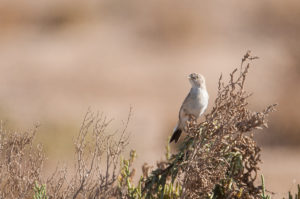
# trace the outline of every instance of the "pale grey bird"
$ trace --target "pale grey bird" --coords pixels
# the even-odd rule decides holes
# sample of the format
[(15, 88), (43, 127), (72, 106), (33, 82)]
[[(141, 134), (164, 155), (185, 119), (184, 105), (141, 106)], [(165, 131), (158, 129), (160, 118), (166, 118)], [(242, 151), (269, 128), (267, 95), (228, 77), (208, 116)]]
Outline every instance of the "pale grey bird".
[(207, 107), (208, 103), (209, 96), (206, 89), (205, 79), (201, 74), (193, 73), (188, 76), (188, 78), (192, 87), (186, 98), (181, 106), (179, 113), (179, 120), (173, 132), (173, 134), (170, 140), (170, 144), (173, 141), (177, 142), (183, 130), (184, 132), (187, 124), (187, 121), (192, 118), (197, 120), (199, 116), (203, 114)]

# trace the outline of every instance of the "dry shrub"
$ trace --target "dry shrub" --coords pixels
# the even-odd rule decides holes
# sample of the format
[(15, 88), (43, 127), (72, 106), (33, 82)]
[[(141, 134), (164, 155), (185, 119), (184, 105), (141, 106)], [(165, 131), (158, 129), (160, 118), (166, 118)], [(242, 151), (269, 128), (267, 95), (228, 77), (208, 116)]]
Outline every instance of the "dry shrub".
[(131, 110), (121, 132), (116, 131), (110, 135), (107, 131), (107, 126), (112, 122), (99, 113), (94, 113), (89, 110), (86, 114), (82, 123), (78, 136), (74, 141), (75, 149), (75, 159), (74, 164), (62, 167), (58, 166), (51, 176), (45, 182), (42, 169), (45, 156), (40, 144), (35, 148), (33, 142), (36, 134), (37, 126), (32, 131), (23, 133), (11, 132), (5, 131), (2, 124), (0, 128), (0, 198), (34, 198), (48, 199), (83, 198), (91, 198), (95, 199), (102, 198), (115, 198), (118, 192), (117, 191), (116, 181), (119, 174), (119, 169), (120, 157), (125, 148), (128, 143), (128, 136), (126, 132), (131, 114)]
[(188, 123), (188, 130), (187, 135), (178, 153), (174, 155), (168, 160), (164, 162), (165, 168), (158, 168), (152, 171), (152, 175), (145, 179), (143, 192), (145, 197), (152, 198), (164, 197), (169, 198), (176, 198), (170, 192), (162, 191), (158, 194), (159, 190), (164, 190), (171, 185), (175, 188), (174, 183), (179, 183), (181, 186), (180, 198), (262, 198), (262, 186), (255, 186), (255, 182), (260, 161), (260, 149), (254, 140), (251, 131), (267, 126), (266, 118), (269, 113), (274, 110), (275, 105), (268, 106), (265, 110), (258, 112), (249, 110), (247, 100), (251, 95), (244, 90), (244, 86), (250, 63), (254, 59), (258, 57), (252, 57), (249, 52), (243, 57), (239, 71), (236, 68), (230, 75), (230, 79), (228, 83), (223, 83), (221, 74), (219, 81), (218, 92), (212, 111), (205, 116), (205, 121), (199, 124), (191, 119)]
[(127, 120), (124, 124), (124, 127), (119, 135), (117, 131), (111, 135), (107, 133), (107, 127), (112, 120), (107, 120), (102, 114), (94, 113), (89, 110), (85, 116), (78, 135), (74, 143), (75, 145), (75, 172), (72, 176), (71, 180), (66, 180), (67, 172), (67, 168), (57, 169), (47, 181), (48, 196), (53, 199), (62, 198), (60, 199), (69, 198), (87, 198), (91, 199), (106, 198), (114, 198), (117, 194), (116, 182), (119, 172), (118, 168), (121, 154), (128, 143), (128, 136), (126, 135), (126, 131), (131, 114), (131, 110)]
[(39, 144), (36, 148), (33, 144), (33, 140), (36, 134), (37, 126), (28, 132), (21, 133), (17, 132), (12, 132), (5, 130), (2, 122), (1, 121), (0, 130), (0, 198), (32, 198), (33, 194), (33, 188), (36, 181), (41, 181), (41, 171), (45, 157), (42, 148)]
[(247, 97), (252, 96), (244, 90), (244, 85), (250, 64), (248, 63), (244, 68), (244, 62), (258, 58), (256, 57), (251, 57), (249, 51), (244, 57), (241, 64), (240, 73), (236, 76), (237, 68), (230, 74), (230, 80), (228, 84), (223, 84), (221, 75), (219, 81), (218, 94), (211, 112), (207, 114), (205, 122), (198, 125), (194, 121), (189, 124), (188, 138), (193, 140), (187, 151), (181, 166), (183, 179), (183, 196), (190, 198), (200, 198), (213, 194), (215, 198), (260, 198), (261, 187), (255, 186), (254, 182), (257, 176), (258, 166), (260, 162), (260, 150), (253, 138), (253, 134), (248, 133), (255, 129), (260, 129), (267, 126), (266, 116), (270, 112), (274, 110), (275, 105), (268, 106), (265, 110), (258, 112), (252, 111), (248, 109)]

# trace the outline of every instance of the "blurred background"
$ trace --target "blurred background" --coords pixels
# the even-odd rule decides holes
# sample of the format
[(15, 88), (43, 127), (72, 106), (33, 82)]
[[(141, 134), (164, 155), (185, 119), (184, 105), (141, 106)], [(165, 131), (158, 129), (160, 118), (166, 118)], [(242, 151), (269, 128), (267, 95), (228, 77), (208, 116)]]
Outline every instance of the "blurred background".
[(42, 0), (38, 1), (32, 0), (1, 0), (0, 5), (0, 118), (10, 128), (21, 131), (31, 128), (35, 123), (40, 122), (38, 140), (44, 144), (48, 157), (48, 166), (72, 158), (73, 138), (77, 133), (84, 115), (89, 106), (93, 110), (102, 112), (114, 120), (110, 128), (114, 130), (122, 127), (122, 121), (127, 119), (130, 105), (134, 108), (129, 128), (131, 134), (130, 147), (136, 149), (139, 156), (137, 165), (146, 162), (153, 164), (164, 157), (165, 145), (176, 123), (180, 106), (190, 87), (186, 77), (191, 71), (203, 74), (207, 80), (207, 86), (211, 101), (207, 111), (211, 110), (216, 91), (218, 78), (221, 73), (225, 76), (240, 64), (241, 59), (247, 50), (252, 50), (252, 54), (261, 57), (253, 63), (248, 76), (247, 89), (254, 94), (250, 100), (251, 108), (257, 112), (270, 104), (279, 103), (278, 110), (269, 117), (269, 128), (257, 136), (257, 140), (262, 149), (262, 168), (268, 190), (275, 192), (274, 198), (280, 198), (290, 190), (295, 192), (297, 183), (300, 183), (300, 86), (300, 2), (296, 0), (230, 1), (204, 1), (155, 0), (147, 1), (131, 0), (127, 1), (119, 0), (102, 1), (98, 0)]

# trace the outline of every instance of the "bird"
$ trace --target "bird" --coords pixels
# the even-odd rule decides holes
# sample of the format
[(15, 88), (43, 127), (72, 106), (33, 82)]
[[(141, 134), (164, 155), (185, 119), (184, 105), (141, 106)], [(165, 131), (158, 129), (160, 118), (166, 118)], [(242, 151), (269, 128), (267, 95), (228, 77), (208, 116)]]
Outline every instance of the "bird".
[(180, 137), (182, 132), (185, 131), (187, 123), (190, 119), (197, 119), (203, 114), (206, 109), (208, 105), (209, 96), (206, 88), (205, 77), (200, 74), (195, 73), (191, 73), (188, 77), (190, 84), (191, 84), (191, 88), (188, 94), (182, 104), (179, 113), (179, 119), (177, 124), (173, 131), (173, 133), (169, 142), (173, 142), (174, 140), (176, 144), (177, 142)]

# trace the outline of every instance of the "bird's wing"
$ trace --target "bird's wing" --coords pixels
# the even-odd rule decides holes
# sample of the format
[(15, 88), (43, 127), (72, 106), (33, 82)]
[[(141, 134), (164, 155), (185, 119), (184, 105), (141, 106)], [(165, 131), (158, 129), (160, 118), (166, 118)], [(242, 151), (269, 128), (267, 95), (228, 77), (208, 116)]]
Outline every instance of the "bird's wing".
[(186, 108), (187, 104), (190, 99), (191, 96), (191, 92), (189, 92), (182, 104), (179, 112), (179, 119), (181, 119), (181, 116), (184, 114), (188, 114), (186, 112)]
[(187, 107), (191, 97), (191, 92), (189, 92), (181, 106), (179, 113), (179, 120), (178, 125), (180, 128), (184, 127), (186, 122), (188, 121), (189, 117), (189, 113), (187, 111), (188, 107)]

